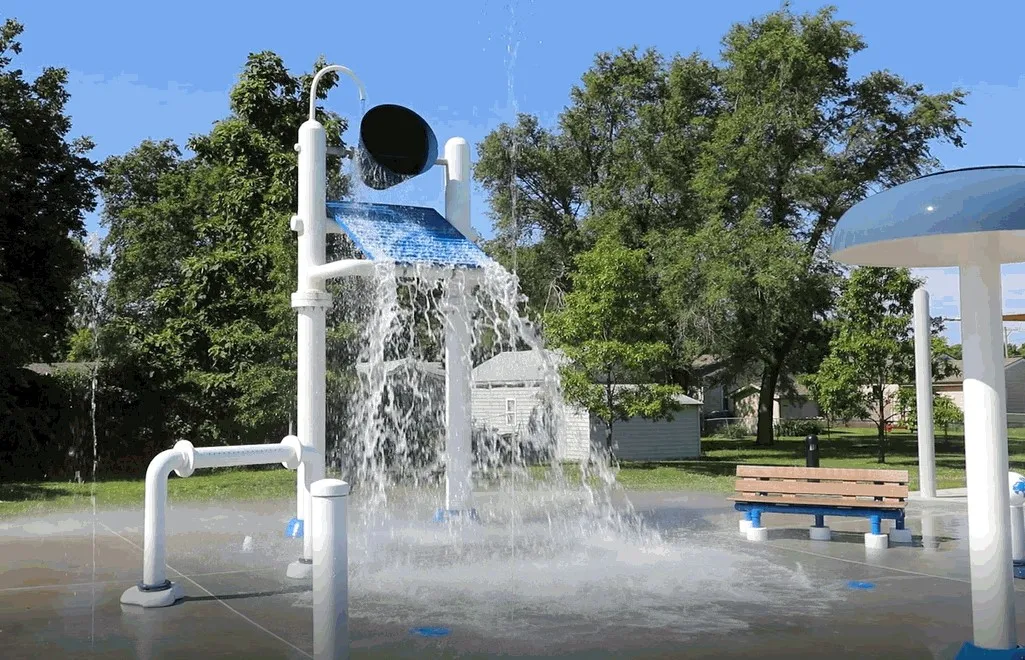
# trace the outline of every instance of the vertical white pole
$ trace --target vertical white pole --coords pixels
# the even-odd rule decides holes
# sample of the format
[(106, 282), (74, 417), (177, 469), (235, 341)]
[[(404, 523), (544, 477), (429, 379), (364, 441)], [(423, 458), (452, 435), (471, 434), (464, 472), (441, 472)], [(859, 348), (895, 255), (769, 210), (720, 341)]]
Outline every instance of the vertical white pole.
[[(471, 384), (472, 375), (470, 318), (472, 301), (468, 288), (470, 284), (460, 272), (449, 283), (448, 291), (445, 347), (447, 439), (446, 444), (446, 510), (464, 512), (472, 509), (472, 427)], [(445, 208), (446, 219), (464, 235), (469, 236), (471, 227), (470, 208), (470, 154), (468, 142), (462, 138), (453, 138), (447, 141), (444, 152), (446, 163)]]
[(325, 428), (326, 310), (331, 304), (331, 297), (324, 289), (324, 282), (312, 276), (309, 271), (310, 266), (322, 265), (326, 259), (326, 137), (324, 127), (316, 120), (308, 120), (299, 128), (298, 155), (298, 213), (292, 224), (298, 235), (298, 289), (292, 297), (292, 307), (297, 310), (297, 401), (296, 434), (305, 449), (297, 478), (297, 509), (304, 524), (302, 557), (288, 567), (288, 577), (308, 578), (312, 571), (312, 539), (306, 524), (311, 515), (310, 485), (325, 477)]
[(347, 496), (350, 488), (344, 481), (333, 479), (322, 479), (311, 486), (313, 504), (311, 522), (311, 528), (306, 533), (313, 538), (313, 596), (314, 656), (315, 660), (343, 660), (349, 657), (347, 531)]
[(965, 450), (970, 560), (974, 639), (975, 646), (992, 649), (1010, 649), (1016, 646), (1015, 610), (1013, 582), (1010, 522), (1008, 513), (1010, 502), (1007, 484), (1008, 456), (1004, 393), (1005, 385), (1002, 351), (1002, 300), (999, 259), (988, 260), (982, 254), (977, 265), (963, 265), (960, 269), (960, 298), (961, 304), (964, 386)]
[(933, 402), (931, 360), (931, 327), (929, 309), (929, 294), (925, 288), (919, 288), (914, 293), (914, 334), (915, 354), (916, 398), (919, 468), (919, 490), (922, 497), (936, 498), (935, 473), (935, 454), (933, 416)]

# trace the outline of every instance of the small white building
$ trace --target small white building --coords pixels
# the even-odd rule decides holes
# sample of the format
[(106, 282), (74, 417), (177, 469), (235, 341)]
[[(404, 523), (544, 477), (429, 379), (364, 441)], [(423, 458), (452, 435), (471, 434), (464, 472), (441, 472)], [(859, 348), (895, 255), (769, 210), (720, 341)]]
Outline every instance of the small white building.
[[(525, 434), (531, 419), (541, 407), (543, 392), (553, 390), (545, 387), (544, 379), (556, 377), (555, 368), (565, 363), (565, 358), (557, 352), (530, 350), (501, 353), (477, 366), (473, 372), (472, 406), (475, 425), (491, 429), (498, 434), (515, 436)], [(683, 407), (668, 421), (654, 421), (637, 418), (615, 423), (613, 430), (616, 456), (622, 460), (653, 461), (700, 457), (700, 401), (681, 395), (678, 400)], [(591, 442), (598, 444), (605, 442), (605, 424), (581, 407), (565, 404), (563, 408), (562, 422), (566, 427), (560, 435), (566, 440), (556, 451), (556, 460), (575, 461), (586, 459)]]

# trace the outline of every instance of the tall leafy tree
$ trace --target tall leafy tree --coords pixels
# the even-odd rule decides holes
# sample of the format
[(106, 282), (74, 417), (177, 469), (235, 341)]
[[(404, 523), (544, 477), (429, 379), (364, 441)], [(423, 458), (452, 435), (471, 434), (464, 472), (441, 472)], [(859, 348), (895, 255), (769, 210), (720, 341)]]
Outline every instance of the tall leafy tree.
[(678, 404), (675, 397), (682, 392), (679, 387), (664, 382), (664, 368), (670, 349), (655, 287), (643, 250), (627, 248), (606, 236), (590, 250), (577, 256), (572, 291), (566, 295), (564, 308), (549, 315), (548, 323), (550, 343), (562, 350), (569, 361), (561, 370), (563, 391), (567, 399), (587, 409), (605, 424), (605, 451), (613, 455), (613, 431), (615, 423), (637, 416), (653, 419), (670, 419)]
[[(681, 267), (669, 287), (672, 299), (693, 301), (694, 307), (682, 310), (682, 334), (704, 333), (713, 352), (757, 365), (761, 377), (757, 441), (764, 444), (772, 443), (774, 396), (787, 375), (812, 367), (823, 338), (823, 323), (833, 302), (838, 276), (827, 255), (827, 240), (837, 220), (849, 207), (873, 191), (913, 179), (938, 165), (930, 151), (939, 140), (962, 146), (961, 131), (966, 122), (956, 112), (965, 95), (959, 90), (928, 95), (921, 84), (909, 82), (889, 71), (875, 71), (855, 79), (849, 72), (850, 58), (867, 47), (850, 23), (835, 19), (831, 6), (812, 14), (794, 15), (787, 6), (748, 23), (735, 25), (724, 38), (718, 78), (722, 99), (730, 111), (719, 115), (702, 155), (694, 183), (709, 223), (698, 240), (690, 231), (676, 231), (666, 240), (662, 253), (669, 269), (678, 259), (709, 264), (703, 272)], [(729, 264), (743, 263), (751, 273), (771, 271), (780, 275), (749, 286), (740, 285)], [(739, 254), (731, 252), (739, 240), (727, 235), (738, 231), (755, 239), (762, 235), (770, 249), (742, 245)], [(725, 263), (716, 267), (714, 252), (725, 256)], [(714, 254), (695, 258), (693, 252)]]
[(608, 233), (632, 247), (642, 247), (646, 237), (672, 226), (695, 226), (697, 219), (690, 182), (702, 142), (719, 110), (714, 66), (697, 56), (665, 58), (655, 51), (631, 48), (597, 55), (592, 66), (570, 92), (570, 103), (552, 127), (545, 127), (536, 116), (520, 115), (514, 125), (502, 125), (481, 141), (475, 175), (487, 191), (497, 236), (486, 247), (503, 265), (516, 270), (534, 313), (557, 308), (570, 287), (575, 256), (591, 247), (598, 236)]
[(0, 27), (0, 318), (4, 329), (0, 336), (0, 371), (8, 373), (33, 361), (48, 361), (56, 357), (68, 334), (76, 280), (85, 271), (84, 236), (84, 214), (95, 207), (94, 183), (97, 166), (86, 157), (93, 145), (88, 138), (69, 139), (72, 123), (65, 110), (70, 95), (66, 92), (67, 70), (46, 66), (34, 80), (26, 80), (21, 69), (11, 67), (22, 48), (18, 38), (24, 30), (22, 24), (9, 18)]
[[(296, 207), (297, 159), (293, 148), (297, 129), (307, 116), (311, 75), (293, 76), (274, 53), (251, 54), (231, 94), (231, 115), (215, 124), (210, 133), (193, 137), (187, 145), (194, 154), (186, 157), (172, 141), (144, 142), (128, 154), (104, 162), (104, 221), (108, 227), (107, 246), (112, 258), (109, 304), (112, 319), (103, 342), (122, 358), (149, 369), (170, 395), (179, 434), (199, 434), (213, 441), (254, 440), (284, 430), (294, 396), (294, 314), (288, 296), (295, 288), (295, 239), (287, 222)], [(344, 119), (323, 111), (319, 119), (326, 125), (329, 145), (340, 146)], [(335, 159), (328, 167), (332, 196), (344, 195), (347, 184)], [(327, 75), (317, 90), (325, 95), (338, 81)]]
[(899, 387), (914, 380), (914, 344), (912, 332), (913, 299), (914, 291), (922, 283), (911, 277), (909, 270), (867, 267), (855, 269), (845, 284), (837, 305), (836, 332), (830, 343), (830, 354), (824, 359), (818, 373), (809, 379), (812, 393), (829, 408), (841, 402), (845, 408), (858, 407), (863, 418), (871, 419), (877, 424), (878, 462), (886, 462), (886, 427), (900, 416)]

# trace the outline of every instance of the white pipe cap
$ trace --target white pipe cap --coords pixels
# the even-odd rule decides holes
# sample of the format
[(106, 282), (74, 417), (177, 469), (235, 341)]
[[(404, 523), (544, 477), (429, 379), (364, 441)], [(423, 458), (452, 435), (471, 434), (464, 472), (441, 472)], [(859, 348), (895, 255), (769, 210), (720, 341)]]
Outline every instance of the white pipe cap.
[(313, 483), (310, 490), (311, 496), (324, 498), (335, 497), (343, 497), (348, 495), (350, 490), (350, 485), (340, 479), (322, 479)]

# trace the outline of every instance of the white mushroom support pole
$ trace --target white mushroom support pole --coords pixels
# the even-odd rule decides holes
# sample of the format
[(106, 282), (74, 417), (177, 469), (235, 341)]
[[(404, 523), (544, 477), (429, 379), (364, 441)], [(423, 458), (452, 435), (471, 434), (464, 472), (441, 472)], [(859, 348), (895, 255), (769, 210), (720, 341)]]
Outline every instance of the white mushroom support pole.
[(963, 355), (965, 448), (970, 564), (974, 641), (976, 646), (992, 649), (1011, 649), (1016, 647), (1015, 613), (1007, 477), (1008, 463), (1001, 301), (1000, 259), (980, 255), (975, 263), (960, 266), (960, 291)]
[(347, 526), (347, 497), (349, 493), (349, 485), (343, 481), (335, 479), (322, 479), (311, 486), (313, 505), (309, 535), (313, 540), (313, 598), (314, 656), (315, 660), (342, 660), (349, 658)]
[(167, 482), (172, 471), (184, 478), (191, 475), (195, 469), (280, 463), (286, 468), (297, 469), (303, 457), (303, 449), (297, 437), (289, 435), (279, 443), (270, 444), (196, 448), (188, 441), (180, 441), (171, 449), (160, 453), (150, 463), (146, 476), (144, 513), (143, 578), (139, 585), (124, 592), (120, 602), (145, 607), (164, 607), (172, 604), (183, 595), (179, 586), (170, 582), (166, 575), (165, 516), (167, 500)]
[[(462, 270), (454, 274), (448, 283), (445, 334), (446, 416), (447, 429), (446, 452), (446, 513), (454, 515), (472, 514), (472, 463), (471, 380), (472, 376), (470, 319), (472, 315), (470, 281)], [(465, 236), (471, 235), (470, 202), (470, 154), (468, 142), (462, 138), (452, 138), (446, 142), (444, 154), (446, 164), (445, 197), (445, 215), (447, 220)]]
[[(316, 269), (324, 265), (326, 258), (326, 136), (324, 126), (312, 118), (300, 126), (298, 140), (298, 213), (292, 220), (292, 228), (298, 235), (298, 289), (292, 296), (291, 305), (297, 312), (297, 436), (307, 451), (297, 477), (297, 518), (301, 521), (309, 520), (311, 504), (309, 490), (310, 484), (324, 478), (326, 453), (325, 426), (326, 352), (326, 311), (332, 303), (331, 295), (326, 292), (323, 277), (318, 277)], [(303, 554), (288, 566), (287, 574), (289, 578), (306, 579), (312, 574), (312, 543), (309, 533), (303, 530)]]
[(914, 293), (914, 332), (917, 424), (919, 464), (919, 490), (922, 497), (936, 498), (935, 473), (935, 458), (931, 356), (931, 326), (929, 310), (929, 294), (925, 288), (919, 288)]

